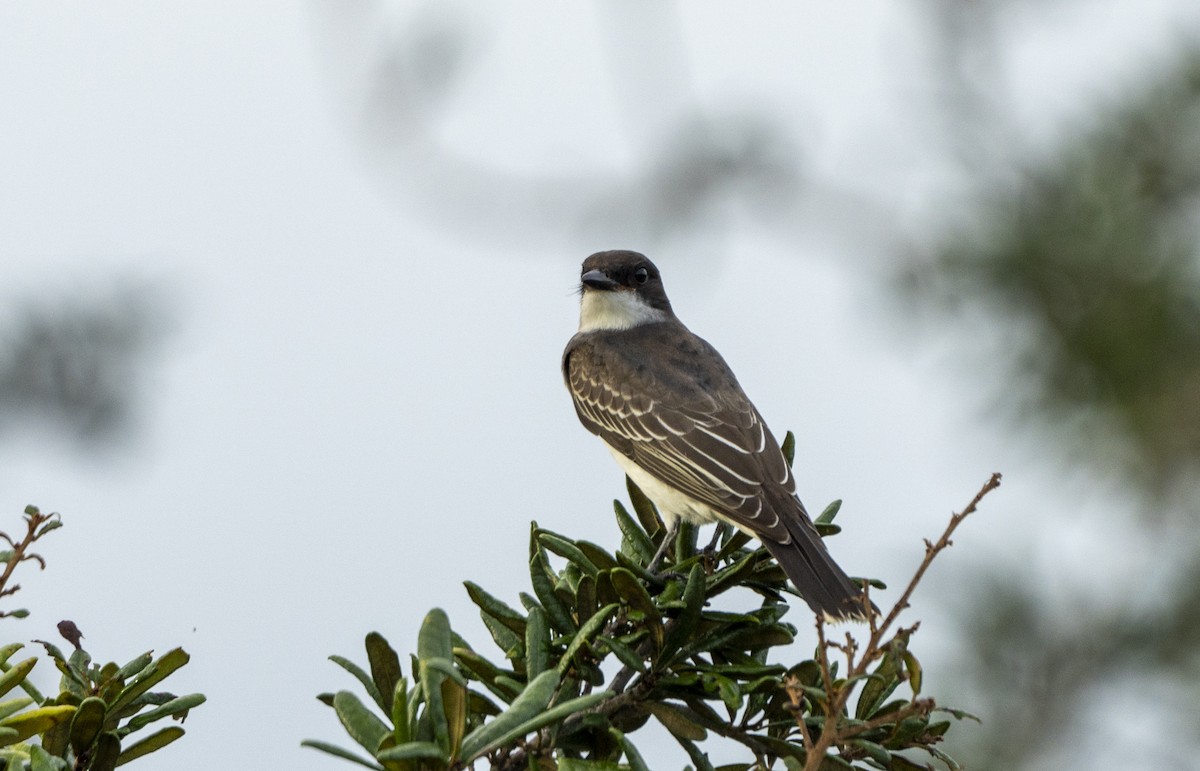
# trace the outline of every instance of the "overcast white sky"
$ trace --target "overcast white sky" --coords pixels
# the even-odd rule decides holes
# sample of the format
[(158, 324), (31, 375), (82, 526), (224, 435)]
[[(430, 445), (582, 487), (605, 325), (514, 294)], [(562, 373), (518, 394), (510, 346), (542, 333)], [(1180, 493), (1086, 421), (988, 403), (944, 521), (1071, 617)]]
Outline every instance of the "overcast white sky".
[[(638, 228), (526, 233), (488, 219), (452, 222), (429, 189), (406, 190), (366, 147), (360, 127), (363, 51), (334, 3), (2, 4), (0, 16), (0, 304), (42, 296), (54, 302), (130, 277), (163, 289), (173, 321), (141, 386), (140, 420), (130, 444), (86, 455), (55, 433), (8, 433), (0, 447), (0, 528), (13, 531), (27, 502), (62, 512), (66, 527), (41, 545), (50, 569), (19, 576), (30, 620), (6, 622), (3, 640), (53, 639), (58, 619), (76, 620), (96, 658), (125, 658), (182, 644), (194, 658), (168, 685), (210, 697), (187, 721), (188, 737), (140, 768), (209, 769), (215, 754), (245, 767), (349, 768), (298, 745), (306, 737), (350, 743), (315, 693), (354, 686), (325, 656), (361, 658), (362, 635), (376, 629), (406, 653), (428, 608), (445, 607), (456, 627), (482, 647), (486, 637), (460, 583), (470, 578), (512, 602), (524, 585), (528, 521), (615, 546), (610, 500), (624, 493), (619, 471), (598, 442), (578, 426), (557, 369), (560, 351), (576, 325), (578, 262), (600, 248), (644, 248)], [(871, 239), (838, 241), (797, 227), (766, 232), (756, 217), (739, 214), (699, 251), (652, 251), (680, 317), (722, 351), (775, 431), (797, 430), (800, 495), (814, 510), (841, 496), (845, 531), (830, 546), (847, 569), (898, 583), (921, 556), (920, 537), (934, 534), (995, 469), (1006, 481), (938, 569), (969, 577), (969, 564), (997, 551), (1037, 552), (1021, 541), (1024, 528), (1047, 510), (1101, 509), (1115, 491), (1046, 465), (1033, 441), (1012, 438), (987, 419), (973, 379), (953, 362), (960, 342), (896, 322), (880, 290), (888, 255), (866, 254)], [(628, 132), (631, 107), (665, 123), (670, 105), (644, 100), (623, 60), (677, 67), (700, 105), (770, 106), (798, 127), (807, 172), (824, 183), (889, 202), (899, 222), (914, 226), (953, 209), (956, 185), (930, 141), (929, 40), (911, 5), (878, 1), (847, 4), (689, 4), (638, 12), (633, 4), (513, 3), (488, 9), (458, 3), (473, 57), (470, 74), (435, 124), (442, 145), (508, 171), (620, 174), (641, 151)], [(1186, 0), (1058, 4), (1053, 14), (1024, 8), (1002, 18), (1015, 125), (1044, 139), (1200, 28), (1200, 6)], [(623, 44), (655, 47), (638, 36), (639, 16), (667, 9), (681, 16), (680, 35), (658, 55), (614, 56)], [(412, 3), (354, 5), (360, 22), (404, 25), (419, 12)], [(682, 766), (683, 756), (664, 746), (661, 762)], [(1079, 532), (1075, 549), (1107, 548)], [(34, 679), (50, 688), (52, 667), (40, 665)]]

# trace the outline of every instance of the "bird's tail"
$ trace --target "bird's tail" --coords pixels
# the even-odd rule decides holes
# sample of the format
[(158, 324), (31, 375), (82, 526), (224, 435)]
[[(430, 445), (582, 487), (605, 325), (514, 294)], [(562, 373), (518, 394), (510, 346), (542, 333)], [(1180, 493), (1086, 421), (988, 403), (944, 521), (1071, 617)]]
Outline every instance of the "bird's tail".
[[(801, 595), (814, 612), (825, 617), (826, 621), (866, 620), (863, 588), (851, 580), (832, 558), (815, 528), (806, 518), (796, 517), (786, 519), (785, 525), (791, 538), (789, 544), (763, 538), (764, 545), (778, 562)], [(871, 613), (878, 616), (879, 610), (871, 603)]]

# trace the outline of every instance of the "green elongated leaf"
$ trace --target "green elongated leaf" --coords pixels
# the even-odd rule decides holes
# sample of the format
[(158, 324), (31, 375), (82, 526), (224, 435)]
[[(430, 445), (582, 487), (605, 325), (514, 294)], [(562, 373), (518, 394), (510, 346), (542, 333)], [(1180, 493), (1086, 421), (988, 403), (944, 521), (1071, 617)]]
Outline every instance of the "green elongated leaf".
[(22, 683), (29, 673), (37, 663), (36, 657), (31, 657), (15, 664), (0, 676), (0, 696), (4, 695)]
[(539, 530), (537, 537), (540, 543), (548, 550), (566, 559), (583, 573), (595, 577), (599, 571), (599, 567), (590, 561), (580, 548), (569, 539), (547, 530)]
[[(597, 580), (585, 574), (579, 580), (576, 591), (576, 601), (574, 610), (578, 618), (582, 619), (590, 617), (598, 608), (597, 591)], [(602, 572), (599, 576), (605, 575)]]
[(821, 763), (820, 771), (857, 771), (853, 765), (837, 755), (826, 754)]
[[(427, 666), (425, 661), (421, 661), (418, 674), (426, 706), (423, 716), (429, 723), (434, 741), (441, 749), (444, 755), (449, 756), (450, 748), (450, 736), (449, 725), (446, 718), (445, 707), (442, 697), (442, 684), (446, 678), (445, 674), (435, 668)], [(380, 748), (377, 746), (370, 751), (374, 753)]]
[(468, 693), (468, 708), (471, 714), (481, 716), (494, 716), (499, 715), (502, 711), (500, 707), (493, 701), (477, 691), (471, 690)]
[(734, 553), (745, 546), (752, 540), (751, 536), (739, 530), (735, 530), (727, 541), (722, 546), (716, 555), (718, 560), (722, 560), (730, 558)]
[(532, 680), (528, 684), (513, 702), (508, 709), (492, 720), (478, 728), (466, 737), (463, 744), (461, 759), (468, 762), (482, 754), (492, 745), (499, 743), (499, 737), (504, 736), (510, 731), (523, 725), (539, 713), (543, 712), (549, 704), (560, 682), (560, 676), (556, 670), (548, 670)]
[(927, 718), (917, 717), (910, 717), (903, 720), (893, 729), (893, 733), (888, 742), (898, 747), (908, 746), (915, 738), (925, 733), (928, 722)]
[(339, 719), (349, 735), (372, 756), (376, 753), (384, 739), (390, 732), (387, 726), (352, 693), (348, 691), (339, 691), (334, 697), (333, 706)]
[[(649, 572), (644, 566), (638, 564), (630, 557), (622, 552), (618, 552), (616, 556), (620, 567), (629, 571), (645, 583), (656, 586), (661, 586), (665, 583), (662, 578)], [(606, 574), (611, 575), (611, 570)], [(607, 573), (602, 573), (602, 577)]]
[(655, 507), (651, 501), (633, 481), (626, 475), (626, 485), (631, 504), (644, 532), (650, 537), (656, 548), (666, 534), (667, 530)]
[(570, 634), (576, 629), (567, 606), (563, 603), (554, 590), (554, 578), (545, 549), (535, 540), (536, 526), (535, 531), (531, 536), (531, 546), (530, 571), (532, 587), (537, 598), (543, 607), (552, 626), (561, 634)]
[(72, 718), (69, 733), (69, 743), (77, 756), (82, 755), (94, 742), (102, 730), (106, 711), (106, 704), (101, 698), (93, 696), (83, 700), (77, 708)]
[(595, 565), (601, 570), (610, 569), (618, 566), (614, 556), (606, 550), (598, 545), (585, 540), (579, 540), (574, 543), (591, 563)]
[(539, 608), (532, 608), (529, 613), (526, 634), (525, 648), (526, 652), (526, 677), (531, 680), (535, 678), (547, 669), (550, 655), (550, 632), (546, 614)]
[(676, 567), (681, 567), (685, 561), (697, 555), (698, 529), (695, 525), (685, 521), (679, 521), (676, 531), (675, 551), (674, 560)]
[(610, 577), (618, 596), (634, 610), (642, 614), (654, 638), (656, 650), (662, 646), (664, 639), (664, 633), (658, 609), (642, 584), (632, 572), (623, 568), (617, 568), (610, 571)]
[(33, 700), (27, 697), (17, 697), (0, 703), (0, 720), (1, 720), (17, 712), (34, 703)]
[[(598, 606), (609, 604), (613, 602), (620, 602), (621, 599), (612, 583), (611, 576), (611, 571), (602, 571), (596, 579), (595, 598)], [(622, 553), (618, 555), (620, 560), (628, 562), (631, 559)]]
[(108, 710), (109, 714), (118, 714), (140, 696), (172, 673), (188, 663), (190, 656), (181, 648), (176, 648), (169, 651), (140, 672), (128, 682), (113, 702), (109, 703)]
[(451, 660), (437, 657), (426, 659), (421, 661), (421, 665), (427, 667), (434, 669), (453, 680), (464, 687), (467, 685), (467, 680), (458, 669)]
[(524, 609), (527, 618), (529, 613), (535, 608), (542, 610), (541, 605), (534, 596), (522, 591), (518, 593), (519, 598)]
[(943, 736), (949, 728), (951, 724), (950, 721), (940, 721), (929, 723), (926, 728), (925, 733), (926, 736)]
[(523, 638), (491, 616), (481, 612), (481, 619), (498, 647), (502, 650), (509, 659), (517, 660), (523, 656)]
[(396, 684), (401, 679), (402, 673), (398, 655), (382, 635), (373, 631), (366, 636), (365, 644), (372, 681), (381, 697), (379, 705), (386, 714), (390, 714), (393, 708), (392, 699)]
[(609, 733), (620, 743), (629, 767), (629, 771), (650, 771), (646, 763), (632, 742), (629, 741), (625, 734), (615, 728), (609, 727)]
[(582, 625), (571, 641), (559, 662), (558, 669), (559, 676), (565, 674), (576, 655), (584, 646), (588, 645), (608, 620), (620, 607), (616, 602), (601, 608)]
[(70, 771), (70, 767), (64, 759), (54, 756), (42, 747), (37, 745), (31, 745), (29, 749), (30, 763), (30, 767), (29, 771)]
[(596, 635), (596, 642), (604, 645), (626, 666), (637, 672), (644, 672), (644, 662), (640, 655), (630, 647), (624, 643), (614, 638), (604, 635)]
[(841, 525), (829, 524), (814, 524), (814, 527), (820, 537), (825, 538), (839, 534), (842, 530)]
[(133, 659), (120, 668), (115, 674), (116, 679), (126, 680), (138, 674), (148, 667), (153, 661), (153, 656), (152, 651), (148, 651)]
[(974, 714), (958, 709), (941, 707), (937, 707), (934, 711), (948, 714), (959, 720), (969, 719), (978, 723), (982, 724), (982, 720)]
[(18, 651), (24, 647), (24, 643), (13, 643), (0, 647), (0, 667), (3, 667), (6, 672), (8, 668), (7, 666), (9, 659)]
[(130, 719), (117, 732), (119, 737), (123, 738), (134, 731), (138, 730), (151, 723), (163, 718), (184, 715), (192, 709), (206, 702), (206, 696), (197, 693), (174, 698), (155, 708), (138, 714)]
[(682, 737), (675, 735), (676, 740), (685, 750), (696, 767), (696, 771), (715, 771), (706, 753), (702, 752), (695, 744), (694, 742)]
[(781, 450), (785, 460), (790, 468), (794, 463), (795, 445), (795, 434), (791, 431), (787, 431), (784, 439), (781, 445)]
[(452, 634), (448, 617), (442, 609), (436, 608), (428, 613), (423, 621), (418, 637), (418, 648), (417, 655), (419, 660), (438, 658), (449, 660), (453, 658), (453, 647)]
[(614, 500), (614, 509), (618, 525), (622, 535), (622, 549), (627, 554), (643, 564), (648, 564), (653, 557), (655, 550), (653, 542), (643, 529), (637, 524), (619, 500)]
[(694, 722), (678, 708), (665, 702), (654, 702), (646, 705), (648, 709), (655, 718), (677, 738), (695, 741), (702, 741), (706, 739), (707, 733), (704, 728)]
[(726, 568), (722, 568), (705, 579), (706, 588), (704, 592), (709, 597), (713, 597), (736, 585), (753, 572), (758, 560), (758, 555), (751, 552)]
[(683, 611), (670, 622), (661, 653), (661, 658), (665, 662), (693, 636), (699, 622), (706, 595), (706, 582), (704, 570), (700, 565), (694, 565), (690, 571), (683, 596)]
[[(601, 691), (572, 699), (548, 709), (544, 707), (557, 686), (557, 674), (555, 670), (549, 670), (530, 684), (530, 688), (538, 684), (542, 679), (553, 678), (548, 694), (543, 694), (546, 684), (541, 684), (538, 693), (532, 696), (529, 704), (522, 704), (520, 696), (508, 710), (474, 731), (465, 739), (461, 759), (466, 762), (476, 759), (490, 750), (564, 719), (575, 713), (588, 709), (612, 695), (609, 691)], [(541, 709), (533, 709), (532, 704), (543, 703)], [(516, 718), (527, 715), (527, 719), (520, 721)]]
[[(74, 674), (80, 682), (88, 682), (91, 669), (91, 653), (80, 649), (71, 652), (71, 656), (67, 658), (67, 667), (70, 667)], [(108, 664), (106, 668), (114, 674), (116, 670), (116, 664)], [(107, 675), (108, 671), (101, 669), (101, 675)]]
[(914, 695), (919, 695), (922, 684), (922, 668), (919, 662), (913, 654), (906, 649), (901, 655), (907, 674), (907, 679)]
[(91, 758), (90, 771), (111, 771), (117, 766), (121, 752), (120, 741), (113, 732), (105, 731), (98, 736)]
[(20, 734), (16, 729), (2, 726), (0, 726), (0, 747), (8, 746), (17, 743), (20, 739)]
[(395, 685), (392, 700), (393, 708), (390, 716), (392, 720), (394, 741), (398, 745), (406, 744), (411, 740), (413, 735), (410, 727), (408, 707), (408, 683), (407, 678), (401, 676)]
[(384, 762), (410, 760), (434, 760), (449, 763), (449, 757), (437, 745), (430, 742), (413, 741), (383, 750), (376, 756), (378, 760)]
[(365, 760), (351, 752), (335, 745), (320, 741), (314, 740), (305, 740), (301, 742), (301, 746), (318, 750), (339, 758), (353, 762), (376, 771), (385, 771), (381, 765)]
[(523, 615), (502, 601), (490, 594), (473, 582), (467, 581), (464, 584), (472, 601), (480, 608), (482, 613), (494, 619), (514, 633), (519, 636), (524, 636), (526, 620)]
[[(71, 721), (64, 721), (40, 735), (40, 745), (53, 756), (60, 757), (65, 757), (70, 746)], [(72, 694), (61, 693), (56, 699), (49, 701), (42, 706), (49, 706), (53, 704), (77, 704), (83, 700), (77, 700)]]
[(69, 658), (55, 644), (42, 640), (37, 641), (55, 661), (58, 664), (66, 664)]
[(58, 705), (42, 707), (12, 715), (0, 721), (0, 727), (12, 728), (17, 731), (16, 741), (23, 741), (30, 737), (44, 732), (72, 718), (77, 707), (70, 705)]
[(895, 690), (899, 684), (899, 654), (893, 649), (884, 654), (883, 658), (873, 672), (866, 678), (859, 696), (855, 712), (855, 719), (864, 720), (874, 713)]
[(442, 684), (442, 698), (448, 730), (449, 742), (449, 757), (454, 758), (458, 756), (466, 729), (468, 691), (464, 681), (460, 683), (448, 677)]
[(382, 696), (378, 691), (374, 681), (367, 672), (353, 662), (347, 659), (337, 655), (332, 655), (327, 658), (354, 676), (363, 687), (369, 697), (377, 704), (382, 705), (384, 701)]
[(718, 694), (732, 715), (740, 709), (742, 702), (742, 695), (741, 690), (735, 680), (716, 674), (711, 674), (711, 681), (715, 684)]
[(867, 757), (886, 768), (890, 765), (891, 753), (881, 745), (864, 739), (850, 739), (850, 745), (862, 751)]
[(842, 505), (842, 499), (837, 499), (830, 503), (814, 521), (814, 524), (826, 525), (831, 524), (839, 512)]
[(727, 641), (730, 645), (735, 643), (742, 648), (752, 650), (759, 650), (778, 646), (787, 645), (793, 642), (795, 634), (794, 630), (787, 625), (781, 624), (772, 624), (759, 627), (742, 630)]
[(752, 661), (742, 664), (707, 666), (708, 671), (716, 672), (724, 676), (740, 679), (748, 679), (759, 678), (764, 676), (777, 678), (782, 676), (786, 670), (782, 665), (762, 664), (756, 661)]
[(163, 728), (126, 748), (118, 757), (115, 765), (119, 766), (163, 748), (182, 737), (185, 733), (184, 729), (177, 726)]
[(471, 649), (455, 647), (453, 651), (456, 659), (463, 668), (468, 671), (477, 679), (486, 684), (494, 683), (495, 679), (502, 675), (511, 676), (516, 673), (501, 669), (494, 664)]
[[(453, 655), (452, 638), (448, 616), (440, 609), (434, 609), (427, 614), (418, 636), (418, 674), (427, 708), (424, 716), (429, 720), (434, 740), (448, 757), (450, 749), (450, 735), (440, 686), (448, 674), (436, 665), (429, 665), (432, 660), (450, 661)], [(373, 754), (380, 748), (368, 748)], [(489, 616), (485, 613), (485, 621)]]

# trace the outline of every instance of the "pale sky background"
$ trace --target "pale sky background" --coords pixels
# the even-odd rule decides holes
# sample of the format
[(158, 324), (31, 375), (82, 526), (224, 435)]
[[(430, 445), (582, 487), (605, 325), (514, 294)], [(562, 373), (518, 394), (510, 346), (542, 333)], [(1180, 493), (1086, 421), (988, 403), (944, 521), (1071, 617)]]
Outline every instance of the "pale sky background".
[[(193, 662), (165, 684), (173, 691), (206, 693), (181, 742), (134, 767), (200, 771), (218, 758), (245, 768), (333, 769), (353, 766), (298, 746), (305, 737), (351, 744), (316, 693), (356, 686), (327, 656), (335, 652), (363, 662), (362, 636), (378, 629), (403, 655), (414, 648), (420, 619), (438, 605), (478, 648), (491, 649), (461, 582), (470, 578), (511, 603), (525, 586), (528, 521), (612, 547), (619, 543), (610, 500), (625, 493), (619, 471), (599, 442), (578, 425), (558, 370), (560, 352), (576, 325), (578, 263), (593, 250), (640, 248), (658, 263), (679, 316), (722, 351), (776, 433), (798, 431), (797, 482), (809, 509), (846, 499), (832, 551), (851, 573), (877, 575), (898, 588), (921, 556), (921, 536), (934, 536), (994, 470), (1005, 472), (1004, 486), (964, 528), (917, 600), (922, 658), (933, 662), (948, 633), (937, 624), (972, 567), (998, 553), (1021, 553), (1055, 585), (1081, 582), (1097, 553), (1115, 561), (1098, 591), (1117, 586), (1142, 557), (1116, 551), (1122, 534), (1083, 528), (1081, 519), (1124, 504), (1112, 485), (1048, 463), (1034, 439), (1010, 434), (992, 418), (955, 331), (902, 324), (883, 288), (896, 256), (874, 250), (879, 216), (913, 232), (955, 213), (965, 187), (935, 138), (927, 36), (914, 3), (684, 4), (641, 10), (633, 3), (448, 3), (448, 17), (467, 25), (471, 73), (438, 109), (433, 135), (443, 149), (505, 171), (620, 180), (648, 149), (630, 123), (666, 124), (673, 105), (638, 91), (638, 66), (676, 67), (664, 82), (687, 82), (687, 101), (714, 108), (769, 106), (799, 132), (805, 174), (820, 186), (887, 205), (831, 222), (817, 203), (805, 218), (772, 222), (736, 206), (694, 238), (645, 243), (644, 229), (612, 222), (550, 231), (511, 220), (501, 200), (464, 219), (411, 157), (411, 184), (372, 149), (363, 129), (364, 68), (373, 51), (356, 32), (398, 37), (422, 11), (413, 3), (0, 4), (0, 311), (36, 297), (57, 305), (128, 279), (162, 290), (169, 323), (139, 382), (138, 419), (129, 441), (115, 448), (83, 449), (39, 423), (6, 432), (0, 445), (0, 528), (14, 532), (26, 503), (61, 512), (66, 526), (40, 545), (50, 568), (18, 574), (27, 621), (6, 621), (3, 640), (57, 639), (54, 623), (74, 619), (94, 657), (105, 660), (183, 645)], [(1200, 4), (1184, 0), (1058, 3), (1051, 14), (1020, 5), (1001, 19), (1012, 121), (1030, 141), (1062, 137), (1066, 123), (1130, 84), (1200, 27)], [(681, 35), (670, 42), (639, 39), (639, 13), (678, 13)], [(1026, 540), (1028, 528), (1053, 512), (1058, 519), (1059, 561)], [(665, 769), (684, 765), (684, 755), (669, 740), (653, 753)], [(53, 667), (43, 661), (33, 679), (51, 690)], [(788, 620), (807, 629), (801, 607)]]

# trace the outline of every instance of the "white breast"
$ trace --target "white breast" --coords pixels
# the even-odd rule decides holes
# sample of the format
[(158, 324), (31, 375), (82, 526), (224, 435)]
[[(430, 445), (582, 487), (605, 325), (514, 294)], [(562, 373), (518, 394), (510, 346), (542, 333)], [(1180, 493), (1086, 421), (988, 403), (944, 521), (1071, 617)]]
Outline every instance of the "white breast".
[(709, 506), (665, 484), (644, 470), (623, 454), (616, 450), (606, 442), (605, 445), (623, 470), (655, 505), (668, 528), (678, 519), (697, 524), (705, 524), (720, 520), (725, 521)]
[(584, 332), (599, 330), (622, 330), (648, 323), (666, 320), (666, 315), (663, 311), (649, 306), (637, 292), (626, 290), (604, 290), (586, 289), (582, 295), (579, 331)]

